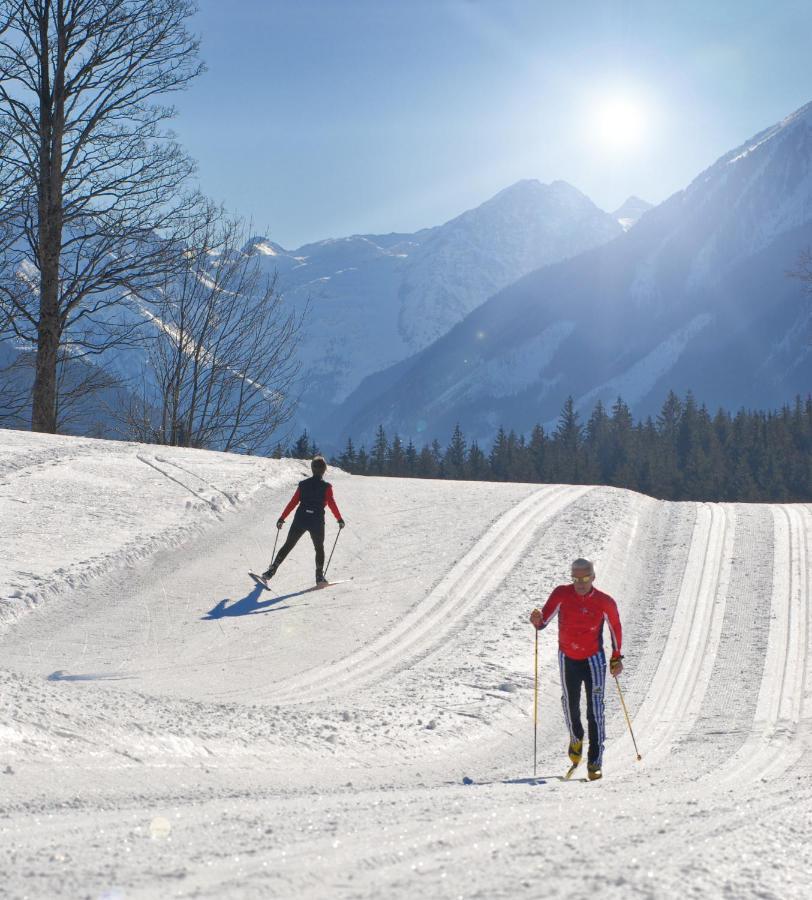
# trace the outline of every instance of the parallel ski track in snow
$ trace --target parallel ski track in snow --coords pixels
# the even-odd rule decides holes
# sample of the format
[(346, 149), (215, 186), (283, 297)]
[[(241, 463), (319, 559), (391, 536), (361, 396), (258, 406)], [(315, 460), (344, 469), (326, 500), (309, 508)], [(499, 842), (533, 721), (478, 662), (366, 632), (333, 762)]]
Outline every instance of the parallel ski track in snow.
[(724, 786), (744, 781), (769, 780), (788, 768), (805, 750), (795, 739), (806, 713), (805, 698), (812, 690), (809, 680), (810, 630), (810, 568), (809, 537), (812, 520), (809, 508), (798, 505), (774, 506), (774, 573), (770, 625), (761, 687), (750, 736), (741, 749), (728, 763), (717, 782)]
[(193, 477), (204, 484), (208, 487), (224, 496), (232, 506), (236, 505), (237, 501), (232, 493), (224, 490), (208, 480), (198, 473), (168, 458), (156, 454), (155, 461), (162, 464), (171, 466), (181, 472)]
[(367, 683), (424, 655), (441, 642), (448, 631), (492, 591), (515, 565), (540, 523), (551, 520), (593, 488), (586, 487), (556, 486), (536, 492), (502, 516), (424, 599), (385, 633), (350, 655), (327, 666), (307, 671), (282, 682), (280, 694), (272, 698), (272, 702), (283, 705), (316, 701), (348, 690), (362, 683)]
[[(655, 763), (667, 754), (679, 736), (688, 732), (698, 715), (709, 684), (723, 624), (735, 527), (735, 508), (729, 505), (704, 504), (699, 508), (683, 579), (666, 645), (646, 696), (632, 723), (644, 763)], [(630, 736), (626, 732), (613, 749), (613, 759), (635, 760)], [(616, 686), (606, 688), (616, 693)]]
[[(158, 465), (156, 461), (152, 460), (141, 454), (137, 454), (136, 457), (139, 461), (153, 469), (169, 480), (178, 485), (190, 493), (197, 499), (208, 505), (215, 512), (219, 509), (214, 502), (170, 473)], [(177, 465), (176, 467), (187, 474), (192, 474)], [(229, 501), (233, 504), (233, 500), (229, 497)]]

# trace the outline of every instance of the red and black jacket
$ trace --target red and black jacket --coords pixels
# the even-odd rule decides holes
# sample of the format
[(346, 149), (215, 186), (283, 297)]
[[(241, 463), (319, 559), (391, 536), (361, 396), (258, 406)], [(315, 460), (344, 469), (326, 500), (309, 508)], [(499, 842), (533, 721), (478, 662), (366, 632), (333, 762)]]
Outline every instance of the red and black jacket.
[(621, 657), (622, 629), (616, 603), (612, 597), (594, 588), (584, 596), (579, 595), (572, 584), (556, 586), (542, 609), (541, 629), (546, 627), (555, 616), (559, 616), (559, 648), (567, 657), (577, 660), (585, 660), (603, 650), (603, 622), (608, 624), (613, 650), (612, 659)]
[(309, 521), (324, 520), (324, 510), (327, 505), (337, 520), (343, 519), (334, 500), (332, 485), (320, 478), (314, 476), (300, 482), (293, 496), (281, 515), (281, 519), (285, 519), (294, 508), (298, 507), (294, 521), (299, 520), (303, 525)]

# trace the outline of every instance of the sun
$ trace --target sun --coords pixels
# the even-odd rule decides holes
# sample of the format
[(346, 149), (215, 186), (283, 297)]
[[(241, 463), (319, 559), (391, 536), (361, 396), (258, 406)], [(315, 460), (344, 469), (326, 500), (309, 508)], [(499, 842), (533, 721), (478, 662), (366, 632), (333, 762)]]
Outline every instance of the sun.
[(624, 152), (636, 149), (643, 143), (646, 135), (647, 116), (645, 108), (641, 102), (631, 97), (621, 96), (606, 97), (596, 103), (591, 118), (595, 141), (605, 150), (616, 152)]

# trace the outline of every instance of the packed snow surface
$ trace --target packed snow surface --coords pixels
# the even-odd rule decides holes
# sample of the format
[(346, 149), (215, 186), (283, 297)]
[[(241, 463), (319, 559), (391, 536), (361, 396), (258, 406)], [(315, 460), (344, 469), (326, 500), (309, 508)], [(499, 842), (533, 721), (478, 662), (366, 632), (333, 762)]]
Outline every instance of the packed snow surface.
[[(312, 548), (305, 536), (265, 592), (247, 576), (271, 558), (276, 520), (307, 464), (0, 431), (0, 867), (3, 897), (165, 898), (807, 897), (812, 878), (812, 670), (810, 654), (810, 505), (663, 503), (628, 491), (586, 486), (461, 483), (353, 477), (329, 470), (346, 521), (328, 575), (342, 583), (315, 592)], [(603, 781), (561, 780), (567, 766), (554, 627), (540, 634), (537, 777), (533, 777), (534, 632), (527, 619), (581, 555), (596, 559), (597, 585), (617, 598), (624, 627), (625, 673), (620, 677), (642, 760), (637, 762), (614, 682), (607, 686), (608, 734)], [(328, 552), (337, 533), (328, 513)]]

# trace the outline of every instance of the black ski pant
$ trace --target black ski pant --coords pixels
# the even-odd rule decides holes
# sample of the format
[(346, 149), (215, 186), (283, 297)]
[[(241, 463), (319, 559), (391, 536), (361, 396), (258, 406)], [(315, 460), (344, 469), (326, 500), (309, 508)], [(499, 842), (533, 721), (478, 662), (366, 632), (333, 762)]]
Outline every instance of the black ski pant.
[(324, 544), (325, 524), (323, 519), (313, 523), (303, 523), (294, 519), (287, 534), (287, 539), (276, 555), (273, 563), (278, 567), (305, 533), (309, 531), (315, 550), (316, 569), (319, 574), (323, 572), (325, 557)]
[(566, 656), (563, 652), (559, 651), (559, 660), (562, 689), (562, 705), (571, 740), (584, 740), (584, 729), (581, 719), (580, 703), (582, 684), (586, 690), (588, 734), (589, 738), (588, 763), (601, 766), (605, 737), (604, 695), (606, 672), (606, 659), (602, 650), (593, 656), (583, 660), (576, 660)]

